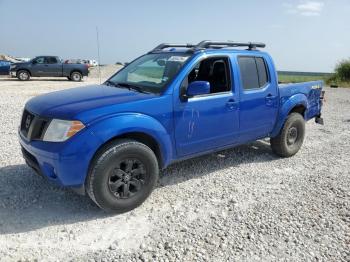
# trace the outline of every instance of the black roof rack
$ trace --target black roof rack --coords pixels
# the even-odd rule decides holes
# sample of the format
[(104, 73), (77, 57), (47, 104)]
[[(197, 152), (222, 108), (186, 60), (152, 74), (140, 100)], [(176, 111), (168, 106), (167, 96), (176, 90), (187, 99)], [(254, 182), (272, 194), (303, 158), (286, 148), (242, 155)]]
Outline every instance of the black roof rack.
[(232, 47), (248, 47), (250, 51), (251, 50), (256, 50), (257, 47), (262, 48), (264, 48), (266, 45), (264, 43), (254, 42), (245, 42), (225, 41), (214, 41), (206, 40), (201, 42), (195, 46), (195, 49), (217, 48)]
[(179, 44), (167, 43), (163, 43), (154, 48), (151, 52), (155, 51), (159, 51), (166, 48), (175, 47), (192, 48), (193, 48), (196, 46), (192, 44)]
[(206, 41), (202, 41), (196, 45), (192, 44), (175, 44), (165, 43), (161, 44), (154, 48), (151, 52), (160, 51), (163, 49), (171, 47), (177, 47), (190, 48), (192, 51), (205, 49), (210, 48), (215, 48), (236, 47), (248, 47), (248, 50), (256, 50), (256, 48), (263, 48), (266, 46), (264, 43), (254, 42), (246, 42), (224, 41), (218, 41), (204, 40)]

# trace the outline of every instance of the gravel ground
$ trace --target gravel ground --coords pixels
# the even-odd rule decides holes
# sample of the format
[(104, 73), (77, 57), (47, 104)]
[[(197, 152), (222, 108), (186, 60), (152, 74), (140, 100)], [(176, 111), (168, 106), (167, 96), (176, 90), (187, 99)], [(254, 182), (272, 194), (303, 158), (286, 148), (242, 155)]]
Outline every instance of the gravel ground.
[(79, 84), (67, 81), (42, 79), (38, 81), (21, 82), (10, 79), (0, 79), (0, 108), (1, 112), (0, 143), (2, 151), (0, 157), (0, 261), (90, 261), (134, 261), (138, 260), (167, 261), (255, 261), (259, 260), (268, 261), (350, 261), (350, 89), (326, 89), (327, 102), (324, 108), (325, 126), (316, 125), (313, 121), (308, 123), (306, 140), (300, 152), (292, 158), (282, 159), (273, 155), (267, 142), (260, 141), (218, 153), (175, 164), (164, 171), (158, 186), (150, 197), (142, 206), (131, 212), (113, 217), (101, 211), (86, 197), (76, 195), (69, 190), (55, 187), (37, 175), (25, 165), (20, 153), (16, 132), (24, 102), (33, 96), (55, 90), (99, 82), (95, 77)]

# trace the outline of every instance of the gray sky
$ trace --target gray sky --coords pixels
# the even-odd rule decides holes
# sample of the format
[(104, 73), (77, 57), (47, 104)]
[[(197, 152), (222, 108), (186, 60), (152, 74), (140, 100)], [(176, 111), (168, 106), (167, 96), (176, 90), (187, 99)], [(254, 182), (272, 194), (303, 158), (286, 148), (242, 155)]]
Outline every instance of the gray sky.
[(204, 39), (221, 40), (257, 41), (267, 43), (266, 51), (271, 53), (279, 70), (332, 72), (336, 63), (341, 59), (350, 57), (350, 0), (326, 0), (320, 1), (288, 0), (284, 1), (260, 0), (245, 1), (241, 0), (218, 0), (214, 1), (184, 0), (171, 1), (150, 0), (146, 1), (70, 0), (53, 1), (45, 0), (0, 0), (0, 53), (23, 57), (31, 57), (44, 54), (57, 55), (63, 58), (97, 58), (96, 37), (96, 25), (100, 29), (101, 63), (111, 63), (128, 61), (148, 51), (161, 42), (175, 42), (196, 43)]

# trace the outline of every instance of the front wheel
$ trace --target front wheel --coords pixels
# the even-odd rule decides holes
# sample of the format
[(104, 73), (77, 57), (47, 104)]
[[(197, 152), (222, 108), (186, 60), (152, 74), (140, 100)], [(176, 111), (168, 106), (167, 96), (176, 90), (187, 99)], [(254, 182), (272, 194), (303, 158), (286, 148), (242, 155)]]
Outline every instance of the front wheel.
[(101, 150), (94, 159), (91, 165), (89, 174), (87, 178), (86, 185), (87, 192), (91, 199), (101, 208), (109, 212), (120, 213), (126, 212), (131, 210), (142, 204), (152, 191), (156, 184), (158, 179), (159, 173), (158, 161), (153, 151), (145, 145), (136, 141), (123, 139), (124, 140), (118, 140), (108, 145)]
[(304, 119), (302, 115), (298, 113), (291, 113), (288, 117), (284, 125), (279, 134), (275, 137), (270, 139), (271, 147), (274, 153), (280, 156), (285, 157), (289, 157), (294, 155), (298, 152), (302, 145), (305, 135), (305, 123)]
[(17, 78), (22, 81), (28, 81), (30, 78), (30, 73), (28, 71), (24, 70), (19, 70), (17, 73)]

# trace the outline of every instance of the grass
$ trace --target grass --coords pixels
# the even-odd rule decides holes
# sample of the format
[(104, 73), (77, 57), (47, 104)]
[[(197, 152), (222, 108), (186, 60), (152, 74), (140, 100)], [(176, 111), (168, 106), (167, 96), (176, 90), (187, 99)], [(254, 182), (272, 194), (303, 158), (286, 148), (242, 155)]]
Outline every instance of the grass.
[(315, 81), (322, 80), (326, 82), (330, 77), (333, 74), (323, 73), (317, 73), (299, 72), (295, 72), (282, 71), (278, 72), (278, 78), (279, 82), (284, 83), (295, 83), (302, 82)]
[(279, 82), (284, 83), (296, 83), (301, 82), (316, 81), (320, 80), (324, 81), (326, 85), (330, 86), (331, 85), (335, 85), (341, 87), (350, 87), (350, 82), (339, 81), (334, 75), (334, 74), (327, 73), (323, 73), (293, 72), (289, 72), (281, 71), (283, 72), (278, 72), (278, 78)]
[(339, 87), (350, 88), (350, 82), (338, 81), (334, 82), (330, 81), (325, 82), (330, 86), (331, 85), (335, 85)]
[(328, 79), (325, 77), (316, 76), (308, 75), (292, 75), (278, 74), (278, 78), (279, 82), (284, 83), (296, 83), (301, 82), (316, 81), (321, 80), (325, 81)]

